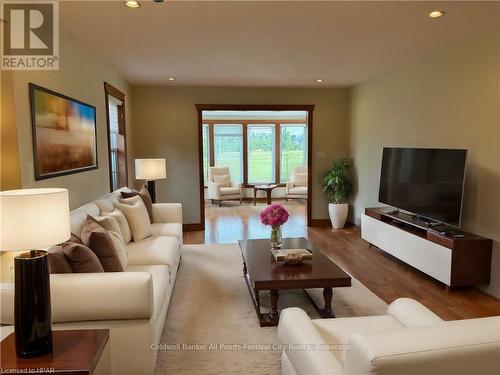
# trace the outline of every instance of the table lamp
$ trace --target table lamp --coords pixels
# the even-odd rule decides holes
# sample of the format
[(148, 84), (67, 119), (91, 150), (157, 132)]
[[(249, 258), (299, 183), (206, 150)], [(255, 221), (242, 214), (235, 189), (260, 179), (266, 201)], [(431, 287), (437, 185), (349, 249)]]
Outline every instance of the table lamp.
[(14, 276), (14, 321), (16, 348), (16, 352), (19, 357), (35, 357), (52, 351), (51, 307), (50, 298), (50, 281), (48, 265), (48, 252), (39, 248), (48, 247), (65, 241), (70, 238), (70, 224), (68, 191), (64, 189), (29, 189), (13, 190), (0, 192), (0, 251), (11, 251), (30, 250), (15, 257)]
[(166, 178), (166, 158), (150, 158), (146, 159), (135, 159), (135, 175), (136, 179), (141, 180), (147, 180), (147, 188), (151, 196), (152, 202), (155, 203), (156, 201), (156, 195), (155, 180), (162, 179)]

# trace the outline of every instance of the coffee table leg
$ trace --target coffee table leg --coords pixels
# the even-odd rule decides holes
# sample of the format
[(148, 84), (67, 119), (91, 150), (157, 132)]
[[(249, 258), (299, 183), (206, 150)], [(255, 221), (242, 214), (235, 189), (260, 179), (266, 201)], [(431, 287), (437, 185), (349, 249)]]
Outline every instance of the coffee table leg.
[(279, 316), (278, 308), (278, 304), (279, 296), (278, 290), (274, 289), (270, 290), (271, 310), (269, 313), (269, 317), (273, 320), (277, 320)]
[(271, 196), (272, 190), (267, 190), (267, 204), (270, 205), (271, 203)]
[(324, 298), (325, 302), (325, 306), (323, 312), (323, 317), (333, 317), (331, 302), (332, 302), (332, 297), (333, 293), (332, 288), (324, 288), (323, 293)]
[(257, 189), (256, 191), (255, 186), (253, 190), (254, 200), (254, 206), (256, 206), (256, 201)]

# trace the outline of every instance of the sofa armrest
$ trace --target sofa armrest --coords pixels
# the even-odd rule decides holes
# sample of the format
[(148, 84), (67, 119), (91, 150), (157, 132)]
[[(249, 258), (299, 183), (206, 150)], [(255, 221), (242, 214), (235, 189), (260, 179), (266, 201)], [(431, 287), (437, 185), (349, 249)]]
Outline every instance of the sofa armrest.
[(286, 308), (281, 313), (278, 328), (278, 336), (281, 342), (284, 346), (284, 350), (297, 375), (335, 375), (343, 373), (343, 367), (318, 332), (307, 314), (301, 308)]
[(417, 301), (410, 298), (399, 298), (391, 303), (388, 308), (388, 313), (397, 319), (406, 326), (411, 327), (416, 327), (433, 325), (443, 323), (442, 319), (426, 307)]
[(208, 182), (208, 198), (210, 199), (214, 199), (219, 200), (220, 198), (220, 185), (213, 182)]
[(182, 212), (182, 204), (178, 203), (153, 203), (153, 223), (181, 223), (181, 225), (183, 221)]
[(418, 375), (423, 374), (443, 374), (451, 375), (472, 373), (477, 374), (497, 374), (500, 367), (500, 332), (498, 328), (500, 324), (500, 317), (483, 318), (451, 321), (446, 321), (438, 325), (419, 327), (409, 327), (398, 329), (365, 333), (352, 335), (348, 341), (350, 348), (346, 353), (344, 368), (344, 375), (375, 374), (383, 375), (392, 374)]
[[(111, 272), (107, 273), (67, 274), (53, 274), (50, 278), (51, 300), (52, 319), (53, 323), (83, 321), (142, 319), (150, 319), (153, 313), (153, 292), (152, 277), (149, 272)], [(1, 324), (14, 324), (14, 284), (2, 284), (0, 289), (1, 307)]]

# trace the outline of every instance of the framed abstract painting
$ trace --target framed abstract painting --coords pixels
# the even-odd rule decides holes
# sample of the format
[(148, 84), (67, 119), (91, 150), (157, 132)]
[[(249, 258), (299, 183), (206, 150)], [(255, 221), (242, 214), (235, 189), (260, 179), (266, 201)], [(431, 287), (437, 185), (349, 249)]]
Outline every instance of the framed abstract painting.
[(31, 116), (33, 132), (33, 146), (35, 173), (35, 179), (39, 180), (86, 171), (98, 168), (96, 130), (96, 108), (90, 105), (34, 84), (30, 83)]

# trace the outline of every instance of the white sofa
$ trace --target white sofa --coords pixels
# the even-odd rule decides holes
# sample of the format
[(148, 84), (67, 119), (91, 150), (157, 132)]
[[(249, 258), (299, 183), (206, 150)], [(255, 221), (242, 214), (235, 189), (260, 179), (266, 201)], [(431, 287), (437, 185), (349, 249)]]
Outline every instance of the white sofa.
[[(125, 375), (153, 374), (157, 352), (151, 347), (158, 343), (161, 337), (170, 300), (181, 258), (182, 238), (182, 205), (173, 203), (155, 203), (153, 207), (153, 236), (140, 241), (127, 244), (128, 262), (125, 272), (115, 272), (76, 274), (51, 274), (51, 294), (53, 329), (77, 329), (110, 328), (111, 358), (112, 374)], [(111, 206), (123, 190), (130, 191), (127, 187), (71, 211), (71, 228), (73, 233), (79, 235), (83, 223), (87, 215), (98, 216), (103, 206)], [(1, 325), (13, 325), (13, 315), (14, 289), (13, 284), (1, 284), (1, 316)]]
[(444, 321), (418, 302), (407, 298), (399, 298), (389, 306), (387, 315), (362, 317), (311, 320), (305, 312), (298, 308), (290, 308), (282, 311), (278, 329), (279, 338), (284, 347), (282, 354), (282, 375), (363, 375), (367, 374), (388, 375), (447, 375), (498, 374), (500, 370), (500, 316), (484, 318), (452, 321)]

